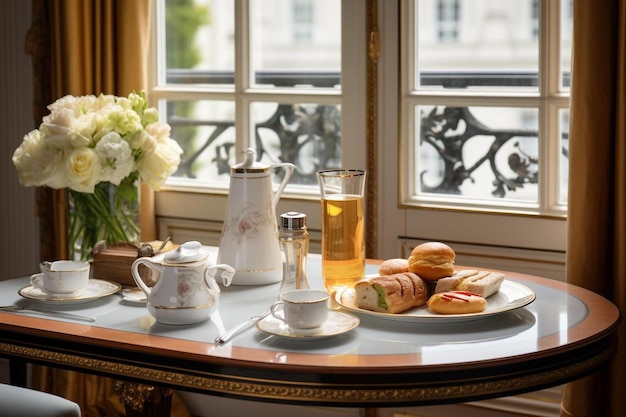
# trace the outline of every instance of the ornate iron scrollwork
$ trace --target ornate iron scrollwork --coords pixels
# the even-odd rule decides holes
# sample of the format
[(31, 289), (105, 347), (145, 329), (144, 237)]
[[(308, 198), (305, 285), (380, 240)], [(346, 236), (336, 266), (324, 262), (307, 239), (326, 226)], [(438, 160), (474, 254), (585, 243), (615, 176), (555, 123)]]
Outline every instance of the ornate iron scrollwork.
[[(290, 182), (296, 184), (316, 184), (315, 173), (321, 169), (338, 166), (341, 156), (341, 114), (339, 106), (310, 104), (279, 104), (273, 114), (266, 120), (255, 125), (255, 144), (259, 160), (265, 156), (277, 162), (290, 162), (296, 165), (296, 170)], [(180, 120), (173, 119), (169, 121), (174, 127), (183, 125), (212, 126), (213, 130), (200, 147), (182, 161), (176, 175), (195, 179), (194, 165), (216, 140), (228, 129), (235, 125), (232, 121), (223, 122)], [(217, 165), (218, 174), (227, 174), (234, 162), (231, 158), (234, 142), (227, 141), (215, 146), (215, 154), (211, 161)], [(280, 152), (278, 156), (272, 154), (268, 145), (264, 142), (262, 132), (265, 129), (271, 130), (278, 139)]]
[[(330, 105), (318, 105), (297, 104), (293, 105), (279, 105), (274, 113), (267, 121), (257, 124), (255, 128), (257, 153), (260, 159), (266, 151), (259, 130), (270, 129), (278, 136), (280, 147), (279, 161), (292, 163), (297, 167), (290, 181), (295, 184), (317, 184), (315, 173), (322, 169), (335, 166), (341, 159), (341, 115), (338, 106)], [(312, 153), (305, 155), (302, 151), (308, 145), (312, 146)]]
[[(472, 174), (485, 163), (488, 163), (494, 176), (492, 196), (504, 198), (507, 190), (512, 192), (526, 184), (536, 184), (538, 180), (538, 159), (527, 154), (522, 150), (518, 142), (514, 145), (518, 151), (508, 155), (508, 166), (516, 175), (507, 177), (498, 167), (496, 163), (496, 156), (506, 143), (516, 138), (523, 137), (537, 137), (538, 132), (529, 130), (504, 130), (492, 129), (481, 122), (471, 113), (467, 107), (435, 107), (429, 113), (422, 116), (420, 142), (422, 147), (426, 144), (433, 147), (443, 162), (444, 168), (439, 184), (432, 186), (428, 185), (424, 178), (427, 171), (420, 171), (421, 190), (428, 193), (455, 194), (461, 194), (461, 186), (466, 180), (474, 181)], [(493, 137), (493, 141), (485, 154), (480, 156), (473, 164), (468, 166), (464, 158), (464, 148), (469, 140), (478, 135)]]

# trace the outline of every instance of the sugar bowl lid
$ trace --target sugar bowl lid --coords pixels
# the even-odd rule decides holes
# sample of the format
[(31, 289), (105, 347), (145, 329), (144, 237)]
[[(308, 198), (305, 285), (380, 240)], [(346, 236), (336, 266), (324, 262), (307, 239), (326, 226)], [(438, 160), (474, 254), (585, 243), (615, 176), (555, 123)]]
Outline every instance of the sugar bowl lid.
[(164, 259), (167, 263), (176, 264), (189, 263), (204, 260), (208, 255), (208, 251), (202, 248), (201, 242), (195, 241), (190, 241), (182, 244), (175, 250), (165, 253)]

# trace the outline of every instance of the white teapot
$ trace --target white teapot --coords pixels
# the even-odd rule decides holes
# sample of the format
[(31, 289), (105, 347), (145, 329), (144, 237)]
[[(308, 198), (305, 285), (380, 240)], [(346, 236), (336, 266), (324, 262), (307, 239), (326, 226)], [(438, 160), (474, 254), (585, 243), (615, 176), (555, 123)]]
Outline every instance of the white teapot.
[[(223, 270), (221, 274), (223, 286), (229, 286), (235, 271), (231, 266), (224, 264), (213, 265), (208, 259), (209, 253), (198, 241), (191, 241), (183, 244), (175, 250), (157, 255), (151, 258), (145, 257), (135, 260), (131, 267), (132, 276), (139, 287), (147, 296), (147, 307), (150, 314), (160, 323), (179, 325), (197, 323), (208, 319), (217, 307), (220, 293), (220, 288), (210, 272), (219, 269)], [(144, 265), (149, 268), (158, 271), (160, 276), (153, 288), (148, 287), (141, 277), (139, 270), (139, 265)]]
[[(274, 283), (282, 281), (282, 254), (279, 243), (276, 213), (276, 206), (284, 189), (295, 170), (295, 165), (288, 163), (281, 163), (270, 166), (256, 161), (256, 151), (250, 147), (246, 152), (245, 162), (231, 167), (230, 184), (226, 214), (219, 247), (218, 261), (233, 266), (236, 271), (232, 285), (260, 285)], [(271, 169), (283, 168), (284, 176), (275, 193), (272, 187)]]

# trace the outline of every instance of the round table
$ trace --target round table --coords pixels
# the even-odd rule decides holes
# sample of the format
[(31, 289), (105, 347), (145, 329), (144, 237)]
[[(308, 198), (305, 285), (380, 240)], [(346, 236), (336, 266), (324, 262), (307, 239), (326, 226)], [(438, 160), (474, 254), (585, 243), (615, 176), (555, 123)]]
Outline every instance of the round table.
[[(336, 336), (314, 340), (283, 338), (251, 328), (223, 345), (213, 343), (216, 336), (250, 316), (261, 312), (276, 299), (279, 284), (260, 286), (233, 286), (222, 289), (219, 307), (209, 321), (194, 325), (174, 326), (156, 323), (142, 304), (128, 302), (115, 295), (83, 303), (66, 304), (36, 303), (39, 307), (92, 316), (96, 322), (84, 323), (69, 319), (44, 317), (33, 314), (0, 313), (0, 355), (26, 362), (33, 362), (110, 376), (123, 380), (244, 399), (296, 404), (369, 407), (452, 403), (511, 395), (557, 385), (582, 377), (610, 361), (615, 353), (618, 309), (603, 297), (584, 289), (553, 280), (506, 271), (506, 280), (529, 288), (537, 297), (530, 305), (480, 319), (446, 323), (436, 323), (389, 320), (369, 314), (358, 314), (360, 326)], [(16, 291), (28, 283), (27, 278), (0, 282), (0, 305), (32, 303), (18, 296)], [(318, 257), (310, 256), (307, 271), (312, 287), (321, 287)], [(374, 261), (368, 265), (368, 274), (377, 271)]]

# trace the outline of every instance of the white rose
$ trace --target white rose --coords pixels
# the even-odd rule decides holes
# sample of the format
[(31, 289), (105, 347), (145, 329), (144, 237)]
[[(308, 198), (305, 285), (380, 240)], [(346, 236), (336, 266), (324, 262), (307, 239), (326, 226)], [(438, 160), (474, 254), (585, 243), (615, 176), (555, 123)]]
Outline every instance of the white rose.
[(146, 132), (155, 138), (157, 142), (162, 141), (168, 138), (170, 134), (171, 128), (169, 124), (165, 123), (160, 123), (157, 122), (149, 124), (145, 127)]
[(69, 135), (70, 128), (75, 118), (74, 112), (70, 109), (64, 108), (59, 108), (43, 118), (40, 130), (44, 136), (45, 136), (49, 146), (58, 148), (59, 149), (67, 149), (74, 146)]
[(82, 98), (69, 95), (66, 95), (48, 106), (46, 107), (53, 113), (67, 109), (71, 110), (75, 115), (80, 115), (81, 104)]
[(42, 123), (40, 126), (40, 131), (46, 136), (49, 141), (50, 146), (57, 147), (61, 149), (71, 147), (71, 142), (68, 136), (69, 132), (69, 128), (57, 125)]
[(62, 170), (58, 168), (62, 165), (63, 151), (46, 147), (38, 130), (34, 130), (26, 134), (22, 143), (16, 150), (13, 155), (12, 159), (18, 173), (20, 183), (25, 186), (62, 185)]
[(105, 108), (110, 106), (115, 105), (116, 98), (114, 95), (110, 95), (100, 94), (98, 97), (92, 96), (89, 97), (90, 104), (89, 109), (91, 111), (97, 112)]
[(38, 151), (42, 146), (41, 133), (37, 130), (33, 130), (25, 135), (22, 142), (19, 147), (15, 150), (12, 159), (15, 166), (19, 169), (27, 163), (26, 159), (32, 157), (33, 154), (38, 152)]
[(79, 114), (84, 114), (98, 110), (98, 101), (96, 95), (85, 95), (78, 97), (78, 103), (77, 107), (81, 113)]
[(67, 155), (65, 167), (65, 172), (68, 183), (68, 187), (76, 191), (81, 192), (93, 193), (95, 185), (99, 182), (100, 164), (98, 156), (93, 148), (80, 148), (70, 151)]
[(45, 136), (49, 146), (61, 149), (70, 149), (68, 148), (87, 146), (91, 141), (91, 137), (95, 128), (95, 114), (92, 113), (76, 116), (72, 110), (67, 108), (59, 108), (48, 115), (44, 117), (40, 129)]
[(70, 128), (68, 134), (73, 147), (84, 147), (90, 145), (92, 142), (92, 138), (98, 126), (98, 117), (96, 113), (88, 113), (75, 119)]
[(39, 186), (46, 185), (56, 189), (65, 187), (66, 185), (63, 168), (64, 154), (63, 150), (54, 149), (46, 147), (43, 151), (34, 156), (33, 161), (32, 173), (35, 178), (34, 186)]
[(60, 108), (43, 117), (43, 124), (46, 126), (50, 126), (49, 128), (52, 133), (59, 133), (53, 129), (58, 128), (69, 128), (73, 122), (76, 117), (75, 113), (73, 109), (65, 108)]
[(180, 156), (183, 151), (177, 143), (173, 139), (169, 139), (160, 140), (152, 153), (145, 155), (136, 163), (142, 180), (150, 186), (153, 190), (158, 191), (163, 185), (169, 176), (175, 172), (180, 162)]
[(96, 146), (95, 150), (98, 156), (101, 168), (100, 175), (101, 181), (108, 181), (117, 185), (135, 169), (133, 154), (129, 145), (117, 132), (111, 132), (103, 136)]

